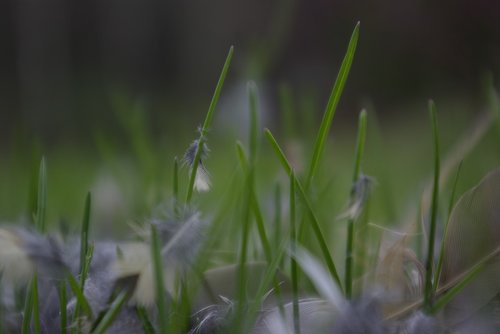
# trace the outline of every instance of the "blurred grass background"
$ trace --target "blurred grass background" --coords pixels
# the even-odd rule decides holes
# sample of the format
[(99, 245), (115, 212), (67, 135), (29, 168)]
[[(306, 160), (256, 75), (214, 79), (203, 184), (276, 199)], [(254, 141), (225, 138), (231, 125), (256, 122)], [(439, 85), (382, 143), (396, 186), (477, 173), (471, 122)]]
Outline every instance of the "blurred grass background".
[[(434, 98), (438, 107), (443, 154), (488, 108), (486, 73), (497, 79), (500, 72), (500, 2), (492, 1), (359, 1), (265, 1), (243, 2), (223, 0), (216, 3), (201, 1), (119, 1), (7, 0), (0, 3), (0, 128), (0, 220), (8, 222), (28, 221), (30, 196), (41, 156), (46, 156), (48, 171), (48, 226), (55, 229), (60, 223), (79, 224), (87, 191), (92, 191), (94, 230), (104, 234), (128, 233), (126, 222), (143, 220), (171, 200), (173, 159), (182, 156), (193, 139), (207, 109), (228, 45), (235, 45), (235, 55), (209, 135), (210, 157), (207, 162), (214, 186), (210, 195), (198, 195), (195, 202), (206, 213), (223, 204), (222, 198), (238, 168), (235, 140), (246, 141), (248, 125), (246, 80), (254, 80), (259, 88), (261, 127), (269, 127), (289, 149), (288, 154), (298, 170), (309, 162), (312, 144), (332, 84), (355, 22), (361, 20), (359, 47), (335, 120), (314, 194), (320, 221), (332, 221), (345, 207), (349, 192), (354, 154), (356, 120), (360, 107), (368, 108), (368, 132), (364, 172), (378, 179), (369, 216), (377, 223), (396, 223), (404, 219), (408, 208), (418, 206), (420, 194), (432, 170), (431, 126), (427, 116), (427, 98)], [(482, 175), (500, 162), (497, 132), (489, 133), (465, 161), (457, 192), (461, 193), (478, 182)], [(259, 163), (257, 189), (270, 216), (276, 184), (286, 187), (287, 182), (267, 144), (263, 142)], [(187, 180), (187, 171), (183, 168), (181, 180)]]

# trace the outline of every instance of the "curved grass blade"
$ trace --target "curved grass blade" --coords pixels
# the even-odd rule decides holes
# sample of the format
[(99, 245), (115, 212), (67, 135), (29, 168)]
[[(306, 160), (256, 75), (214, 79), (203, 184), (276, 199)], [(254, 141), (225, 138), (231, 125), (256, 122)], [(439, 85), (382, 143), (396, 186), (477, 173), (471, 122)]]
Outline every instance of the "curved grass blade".
[(358, 22), (355, 27), (350, 39), (346, 54), (343, 60), (336, 80), (331, 92), (323, 118), (317, 136), (306, 182), (306, 190), (308, 189), (314, 176), (323, 152), (324, 146), (335, 112), (346, 82), (354, 56), (359, 36), (359, 29), (360, 23)]
[(194, 184), (202, 152), (202, 148), (203, 148), (206, 137), (211, 124), (215, 108), (217, 104), (223, 84), (225, 80), (231, 61), (234, 49), (231, 45), (227, 56), (220, 76), (213, 95), (205, 120), (203, 126), (200, 131), (200, 135), (190, 176), (189, 181), (187, 192), (186, 203), (189, 204), (193, 193)]
[[(291, 256), (291, 273), (293, 302), (293, 318), (294, 328), (295, 334), (300, 334), (300, 321), (298, 293), (298, 276), (297, 263), (295, 259)], [(295, 176), (293, 170), (290, 175), (290, 229), (291, 251), (293, 255), (296, 251), (297, 243), (296, 227), (296, 223), (295, 192)]]

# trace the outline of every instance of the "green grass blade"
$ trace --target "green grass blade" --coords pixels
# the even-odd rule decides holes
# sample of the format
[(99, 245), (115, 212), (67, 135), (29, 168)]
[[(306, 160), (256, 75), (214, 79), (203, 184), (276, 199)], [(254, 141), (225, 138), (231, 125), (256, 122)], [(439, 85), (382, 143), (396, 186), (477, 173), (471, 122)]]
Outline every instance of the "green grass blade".
[(448, 224), (450, 215), (453, 208), (454, 200), (459, 177), (463, 162), (463, 159), (458, 166), (453, 186), (451, 193), (450, 200), (448, 208), (448, 218), (446, 224), (444, 228), (444, 234), (440, 246), (440, 251), (439, 256), (438, 263), (435, 274), (434, 294), (436, 293), (437, 288), (440, 281), (442, 269), (444, 254), (446, 236), (448, 228)]
[[(355, 234), (354, 227), (354, 219), (348, 219), (347, 236), (346, 254), (345, 263), (345, 288), (346, 296), (349, 300), (352, 296), (353, 274), (353, 251)], [(359, 117), (358, 138), (357, 136), (356, 154), (353, 177), (353, 186), (358, 181), (361, 169), (361, 163), (363, 155), (366, 135), (366, 110), (362, 110)]]
[(240, 249), (238, 263), (238, 275), (237, 290), (236, 294), (237, 298), (237, 303), (235, 317), (235, 324), (234, 328), (239, 331), (244, 322), (245, 314), (246, 288), (248, 276), (246, 268), (247, 259), (248, 245), (250, 234), (250, 229), (251, 189), (250, 189), (252, 182), (251, 178), (253, 177), (251, 171), (247, 173), (245, 182), (246, 186), (243, 198), (243, 213), (241, 231)]
[(67, 276), (70, 287), (77, 300), (77, 304), (89, 319), (93, 319), (93, 313), (89, 303), (84, 294), (78, 282), (74, 276), (70, 273), (68, 272)]
[[(27, 293), (24, 310), (24, 314), (22, 326), (22, 333), (29, 333), (32, 317), (34, 321), (33, 326), (34, 333), (40, 333), (39, 301), (38, 298), (38, 279), (36, 273), (33, 277)], [(35, 226), (42, 234), (45, 230), (46, 207), (47, 203), (47, 174), (45, 158), (43, 156), (40, 163), (38, 178), (37, 196), (36, 203), (37, 203), (35, 217)]]
[(159, 328), (159, 332), (162, 334), (168, 333), (169, 329), (168, 313), (167, 306), (166, 292), (164, 284), (164, 275), (161, 252), (161, 246), (159, 236), (155, 225), (151, 223), (151, 227), (152, 249), (151, 247), (152, 254), (154, 273), (156, 293), (156, 301), (158, 310)]
[[(433, 301), (433, 266), (434, 246), (436, 225), (438, 206), (439, 185), (440, 167), (439, 144), (439, 136), (437, 118), (437, 112), (434, 103), (431, 99), (429, 102), (429, 110), (432, 124), (434, 149), (434, 180), (432, 198), (432, 202), (430, 220), (430, 224), (427, 255), (424, 295), (424, 306), (426, 310), (431, 310)], [(435, 281), (434, 284), (438, 284)]]
[(359, 29), (360, 23), (358, 22), (355, 27), (348, 46), (347, 51), (342, 63), (334, 85), (332, 89), (320, 127), (316, 140), (306, 182), (306, 190), (308, 189), (317, 169), (324, 147), (335, 112), (346, 82), (354, 56), (359, 36)]
[(67, 332), (67, 298), (66, 281), (62, 280), (64, 281), (59, 282), (58, 291), (59, 298), (60, 312), (60, 333), (62, 334), (66, 334)]
[[(310, 218), (310, 222), (321, 250), (324, 259), (331, 275), (338, 285), (341, 290), (342, 288), (342, 284), (335, 265), (330, 253), (319, 223), (311, 204), (299, 180), (295, 177), (296, 186), (301, 200), (305, 207)], [(272, 134), (268, 129), (265, 129), (265, 134), (275, 152), (283, 167), (289, 176), (292, 174), (292, 169), (282, 150)]]
[(154, 328), (152, 324), (149, 319), (146, 309), (142, 306), (137, 306), (136, 308), (136, 312), (143, 325), (143, 327), (144, 333), (149, 334), (154, 334), (155, 332)]
[[(80, 274), (82, 273), (85, 262), (87, 256), (88, 246), (88, 240), (90, 221), (91, 199), (91, 194), (92, 193), (88, 192), (85, 201), (84, 212), (82, 222), (82, 226), (80, 240)], [(81, 285), (83, 288), (82, 280), (81, 278)]]
[[(295, 334), (300, 334), (300, 320), (298, 296), (298, 273), (296, 260), (292, 257), (290, 258), (291, 264), (291, 278), (292, 284), (293, 306), (293, 316), (294, 328)], [(291, 249), (293, 255), (296, 251), (297, 242), (296, 227), (296, 213), (295, 202), (296, 204), (295, 195), (296, 192), (295, 187), (295, 175), (292, 169), (290, 176), (290, 231)]]
[(282, 237), (281, 233), (282, 215), (281, 192), (281, 188), (279, 183), (277, 183), (275, 187), (274, 198), (274, 241), (275, 245), (279, 245), (280, 242)]
[[(22, 328), (21, 330), (22, 334), (29, 334), (31, 331), (30, 332), (32, 314), (33, 310), (33, 295), (32, 291), (33, 281), (30, 285), (30, 289), (26, 295), (26, 299), (24, 304), (23, 317)], [(32, 278), (35, 279), (35, 277)]]
[(125, 290), (120, 292), (107, 311), (92, 331), (91, 334), (104, 334), (109, 327), (113, 324), (113, 322), (125, 304), (129, 297), (129, 292)]
[(224, 81), (228, 72), (234, 49), (231, 45), (227, 57), (213, 95), (207, 114), (202, 129), (201, 127), (200, 135), (196, 152), (195, 157), (191, 171), (187, 192), (186, 203), (189, 204), (193, 193), (193, 189), (197, 171), (202, 151), (203, 145), (206, 139), (207, 134), (211, 124), (215, 108), (217, 104)]
[(39, 173), (38, 188), (37, 204), (36, 219), (36, 224), (37, 228), (41, 233), (45, 232), (46, 207), (47, 203), (47, 177), (46, 162), (43, 156), (40, 163)]
[(289, 163), (284, 154), (283, 151), (272, 134), (268, 128), (264, 129), (264, 133), (275, 153), (286, 173), (289, 175), (291, 174), (292, 170), (290, 163)]

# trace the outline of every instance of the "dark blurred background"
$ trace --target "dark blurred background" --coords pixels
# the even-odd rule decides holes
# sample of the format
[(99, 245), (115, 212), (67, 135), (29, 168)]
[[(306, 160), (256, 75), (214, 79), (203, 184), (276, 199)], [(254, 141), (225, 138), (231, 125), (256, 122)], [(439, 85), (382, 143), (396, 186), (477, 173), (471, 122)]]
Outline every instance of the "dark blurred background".
[[(498, 78), (500, 70), (500, 0), (456, 0), (452, 1), (412, 0), (351, 1), (345, 0), (214, 1), (196, 0), (97, 0), (79, 1), (57, 0), (1, 0), (0, 6), (0, 137), (4, 144), (21, 137), (38, 138), (47, 143), (58, 143), (64, 140), (87, 141), (95, 129), (113, 132), (117, 129), (114, 96), (122, 95), (145, 103), (152, 132), (161, 132), (180, 119), (195, 117), (198, 125), (207, 107), (230, 44), (236, 46), (233, 62), (222, 96), (231, 95), (231, 87), (250, 79), (266, 90), (270, 105), (279, 109), (277, 88), (285, 82), (295, 94), (310, 94), (316, 98), (320, 115), (356, 22), (361, 20), (361, 33), (356, 56), (341, 104), (341, 108), (357, 110), (368, 100), (383, 116), (398, 112), (402, 106), (419, 101), (424, 106), (428, 97), (453, 96), (462, 99), (481, 99), (482, 80), (487, 72)], [(272, 112), (271, 119), (279, 117)]]

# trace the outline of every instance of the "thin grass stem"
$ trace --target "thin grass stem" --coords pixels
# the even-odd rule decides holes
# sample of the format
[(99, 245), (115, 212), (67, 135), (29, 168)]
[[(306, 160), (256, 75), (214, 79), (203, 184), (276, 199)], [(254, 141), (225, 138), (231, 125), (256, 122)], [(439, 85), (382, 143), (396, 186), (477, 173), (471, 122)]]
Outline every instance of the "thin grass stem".
[(224, 81), (228, 72), (234, 49), (231, 45), (227, 56), (220, 76), (215, 89), (204, 123), (200, 131), (200, 135), (190, 175), (186, 198), (186, 204), (189, 204), (192, 197), (196, 175), (202, 152), (202, 148), (203, 148), (206, 137), (211, 124), (215, 108), (217, 104)]
[[(293, 301), (293, 316), (294, 330), (295, 334), (300, 334), (300, 318), (298, 296), (298, 273), (296, 260), (292, 257), (290, 258), (291, 272), (292, 289)], [(297, 242), (296, 227), (296, 211), (295, 202), (296, 204), (295, 195), (295, 175), (292, 169), (290, 176), (290, 231), (291, 249), (293, 255), (296, 251)]]
[[(353, 270), (353, 253), (355, 234), (354, 218), (350, 218), (348, 221), (347, 232), (346, 259), (345, 257), (345, 292), (348, 299), (352, 298)], [(364, 149), (366, 134), (366, 110), (362, 110), (359, 117), (358, 135), (357, 139), (354, 170), (353, 175), (353, 185), (355, 185), (359, 178), (361, 169), (361, 165)], [(355, 196), (352, 192), (350, 196)]]
[[(434, 149), (434, 180), (432, 198), (432, 203), (430, 215), (430, 223), (427, 254), (425, 283), (424, 294), (424, 308), (429, 312), (432, 308), (433, 299), (433, 264), (435, 236), (437, 217), (438, 205), (439, 185), (440, 167), (439, 144), (439, 134), (438, 129), (437, 114), (434, 102), (430, 99), (429, 104), (429, 110), (432, 124)], [(438, 284), (435, 281), (434, 284)]]

